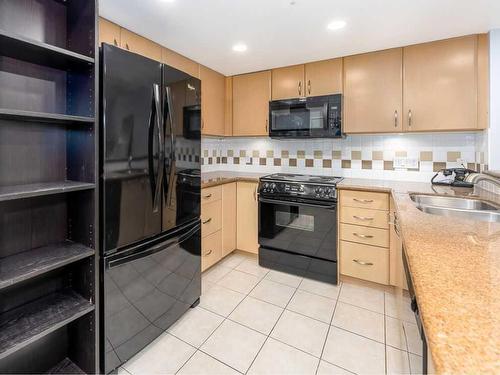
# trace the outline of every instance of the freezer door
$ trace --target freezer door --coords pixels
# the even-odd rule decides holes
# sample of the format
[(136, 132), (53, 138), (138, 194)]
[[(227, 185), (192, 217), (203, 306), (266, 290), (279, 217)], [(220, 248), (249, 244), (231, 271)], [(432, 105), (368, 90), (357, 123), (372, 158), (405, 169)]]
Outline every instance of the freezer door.
[(167, 231), (177, 226), (200, 217), (200, 197), (201, 181), (200, 177), (201, 131), (201, 93), (199, 80), (173, 68), (164, 65), (163, 70), (164, 102), (165, 143), (165, 158), (163, 216), (162, 231)]
[(162, 99), (162, 69), (160, 63), (103, 43), (101, 60), (102, 64), (101, 117), (102, 123), (101, 154), (103, 232), (104, 252), (108, 253), (112, 251), (161, 233), (162, 179), (163, 170), (161, 166), (164, 133)]
[(201, 295), (201, 272), (200, 268), (201, 240), (201, 223), (197, 221), (173, 232), (170, 236), (163, 236), (156, 240), (136, 248), (121, 252), (103, 259), (103, 314), (104, 334), (101, 338), (103, 351), (102, 356), (102, 368), (108, 373), (129, 359), (171, 326)]

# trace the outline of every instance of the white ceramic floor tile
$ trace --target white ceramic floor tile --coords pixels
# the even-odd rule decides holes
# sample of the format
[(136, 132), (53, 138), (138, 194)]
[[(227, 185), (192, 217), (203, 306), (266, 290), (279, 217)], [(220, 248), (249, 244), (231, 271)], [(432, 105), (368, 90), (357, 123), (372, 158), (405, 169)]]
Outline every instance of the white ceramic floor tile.
[(377, 341), (384, 343), (384, 315), (352, 305), (344, 303), (339, 301), (335, 310), (335, 313), (332, 321), (332, 325), (341, 328)]
[(271, 337), (318, 357), (320, 357), (329, 327), (327, 324), (293, 312), (285, 310), (275, 327), (271, 333)]
[(119, 367), (117, 370), (117, 374), (120, 375), (129, 375), (130, 373), (122, 367)]
[(251, 259), (247, 259), (235, 268), (236, 270), (244, 272), (251, 274), (260, 278), (264, 277), (269, 271), (269, 269), (259, 266), (258, 261), (256, 260)]
[(324, 322), (328, 324), (330, 323), (332, 317), (336, 302), (335, 300), (314, 294), (301, 290), (297, 290), (287, 307), (288, 310), (296, 312)]
[(403, 328), (403, 321), (387, 316), (385, 318), (386, 322), (385, 326), (386, 332), (386, 344), (399, 349), (403, 350), (407, 350), (405, 335)]
[(253, 297), (276, 305), (281, 307), (285, 307), (290, 300), (296, 289), (288, 286), (263, 279), (252, 291), (249, 295)]
[(234, 311), (230, 314), (229, 319), (230, 319), (267, 335), (269, 334), (283, 311), (283, 308), (248, 296), (242, 301)]
[(248, 294), (257, 284), (260, 280), (259, 278), (253, 275), (235, 270), (231, 271), (216, 283), (219, 285), (227, 288), (244, 294)]
[(337, 366), (331, 364), (323, 360), (321, 360), (318, 368), (317, 375), (350, 375), (353, 373), (348, 371)]
[(342, 285), (341, 291), (339, 296), (339, 300), (353, 305), (374, 311), (380, 313), (384, 314), (384, 292), (379, 290), (375, 288), (371, 288), (366, 286), (351, 284), (344, 282)]
[(215, 285), (204, 295), (200, 298), (200, 306), (206, 309), (216, 313), (223, 316), (227, 317), (234, 309), (245, 297), (245, 295), (228, 289), (217, 285)]
[(340, 285), (335, 285), (305, 278), (304, 278), (299, 286), (299, 289), (325, 297), (335, 299), (337, 299), (340, 291)]
[(338, 366), (353, 372), (363, 374), (383, 374), (385, 371), (385, 346), (377, 342), (332, 326), (327, 339), (322, 358), (327, 361)]
[(224, 363), (236, 369), (241, 372), (246, 372), (262, 346), (265, 342), (266, 336), (232, 321), (226, 320), (212, 335), (202, 346), (201, 350)]
[(215, 283), (221, 279), (230, 272), (232, 271), (232, 268), (222, 266), (221, 264), (217, 264), (206, 271), (202, 274), (202, 280), (209, 281), (207, 282)]
[(223, 321), (223, 317), (202, 308), (199, 307), (191, 309), (168, 330), (171, 334), (196, 347), (198, 347), (208, 338)]
[(265, 277), (268, 281), (269, 280), (286, 285), (291, 286), (289, 287), (297, 288), (301, 282), (303, 278), (302, 277), (275, 270), (271, 270)]
[(244, 255), (240, 253), (232, 253), (224, 258), (220, 263), (220, 264), (225, 267), (233, 268), (233, 269), (240, 265), (244, 261), (249, 259), (249, 257)]
[(202, 278), (202, 295), (206, 293), (212, 287), (217, 284), (208, 281), (204, 278)]
[(408, 352), (422, 356), (422, 342), (418, 327), (416, 324), (409, 323), (407, 322), (403, 322), (407, 343), (408, 348)]
[(387, 369), (387, 374), (410, 374), (409, 362), (408, 353), (388, 346), (386, 347)]
[(190, 375), (234, 375), (240, 374), (237, 371), (204, 353), (198, 350), (181, 369), (177, 374)]
[(249, 370), (248, 374), (263, 375), (267, 374), (271, 375), (282, 374), (298, 374), (302, 375), (309, 374), (313, 375), (315, 373), (319, 359), (312, 356), (290, 346), (269, 338), (266, 342)]
[(410, 306), (410, 299), (407, 297), (402, 297), (401, 305), (399, 311), (398, 308), (397, 297), (393, 293), (385, 292), (385, 314), (391, 317), (407, 321), (411, 323), (415, 323), (415, 317), (413, 312)]
[(414, 355), (416, 354), (409, 353), (410, 361), (410, 366), (411, 374), (416, 375), (421, 375), (423, 372), (423, 358), (420, 356)]
[(127, 371), (134, 375), (151, 374), (173, 374), (179, 370), (194, 353), (196, 349), (173, 336), (167, 333), (165, 333), (144, 349), (135, 356), (123, 366)]

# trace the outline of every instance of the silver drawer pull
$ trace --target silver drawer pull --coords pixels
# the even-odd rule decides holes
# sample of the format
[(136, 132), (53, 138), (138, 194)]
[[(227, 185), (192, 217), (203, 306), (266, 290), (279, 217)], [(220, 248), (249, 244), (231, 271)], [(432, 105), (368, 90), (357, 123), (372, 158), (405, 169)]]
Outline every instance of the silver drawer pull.
[(212, 197), (212, 194), (207, 194), (209, 195), (205, 195), (204, 198), (207, 199)]
[(354, 201), (361, 203), (373, 203), (373, 200), (369, 199), (363, 199), (353, 198)]
[(365, 262), (357, 259), (353, 259), (353, 262), (357, 263), (364, 266), (373, 266), (373, 263), (369, 262)]
[(202, 222), (203, 224), (207, 224), (211, 222), (212, 220), (212, 218), (211, 218), (207, 219), (207, 220)]
[(208, 256), (211, 254), (212, 254), (212, 250), (210, 250), (202, 255), (205, 257)]
[(370, 221), (374, 220), (374, 218), (366, 217), (359, 216), (355, 215), (353, 215), (353, 218), (364, 221)]
[(371, 235), (359, 234), (354, 232), (353, 235), (360, 238), (369, 239), (371, 239), (375, 236)]

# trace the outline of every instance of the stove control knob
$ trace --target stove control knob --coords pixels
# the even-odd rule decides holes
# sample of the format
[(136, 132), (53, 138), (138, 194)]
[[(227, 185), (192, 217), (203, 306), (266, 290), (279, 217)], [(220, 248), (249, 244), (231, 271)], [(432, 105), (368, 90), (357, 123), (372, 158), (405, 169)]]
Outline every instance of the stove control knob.
[(321, 196), (325, 193), (324, 192), (323, 188), (319, 187), (321, 188), (317, 188), (316, 191), (316, 195)]

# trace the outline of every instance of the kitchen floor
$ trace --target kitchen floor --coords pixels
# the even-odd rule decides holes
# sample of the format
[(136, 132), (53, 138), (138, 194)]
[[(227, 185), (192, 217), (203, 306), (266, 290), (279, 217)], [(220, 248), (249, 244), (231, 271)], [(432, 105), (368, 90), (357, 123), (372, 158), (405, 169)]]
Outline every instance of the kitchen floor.
[(335, 286), (259, 267), (257, 257), (236, 252), (203, 274), (202, 279), (203, 290), (200, 305), (190, 311), (170, 329), (120, 368), (119, 372), (126, 375), (154, 374), (312, 374), (421, 373), (421, 342), (412, 312), (408, 309), (402, 313), (404, 321), (397, 319), (395, 297), (390, 289), (377, 288), (372, 285), (349, 280)]

